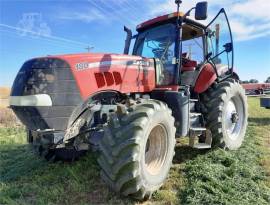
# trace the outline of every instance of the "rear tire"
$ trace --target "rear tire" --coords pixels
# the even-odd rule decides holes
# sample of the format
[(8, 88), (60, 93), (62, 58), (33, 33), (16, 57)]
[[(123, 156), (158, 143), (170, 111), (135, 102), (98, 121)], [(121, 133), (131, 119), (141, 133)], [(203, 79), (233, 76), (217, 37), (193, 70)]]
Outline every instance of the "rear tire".
[(229, 79), (219, 83), (216, 83), (212, 86), (204, 93), (202, 95), (202, 102), (203, 112), (206, 124), (206, 128), (211, 131), (213, 136), (212, 145), (215, 147), (227, 148), (231, 150), (237, 149), (241, 146), (246, 132), (248, 112), (247, 111), (247, 99), (243, 88), (235, 79)]
[(175, 138), (175, 134), (174, 119), (171, 114), (171, 110), (162, 102), (154, 100), (146, 100), (144, 102), (131, 106), (126, 114), (121, 114), (117, 112), (112, 114), (108, 123), (108, 127), (105, 129), (105, 133), (100, 143), (100, 155), (98, 158), (98, 162), (101, 168), (101, 177), (114, 191), (122, 195), (127, 196), (141, 200), (150, 198), (153, 192), (160, 188), (167, 176), (171, 165), (174, 154)]

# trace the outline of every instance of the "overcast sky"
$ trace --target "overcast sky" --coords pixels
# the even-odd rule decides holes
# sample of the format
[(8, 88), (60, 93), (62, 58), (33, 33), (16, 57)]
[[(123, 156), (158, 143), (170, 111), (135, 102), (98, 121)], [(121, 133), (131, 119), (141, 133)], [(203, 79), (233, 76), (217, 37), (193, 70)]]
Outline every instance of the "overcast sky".
[[(159, 15), (170, 13), (175, 11), (176, 7), (173, 0), (81, 0), (73, 1), (67, 0), (63, 1), (59, 0), (0, 0), (0, 86), (11, 86), (16, 74), (24, 61), (34, 57), (57, 54), (86, 52), (86, 47), (94, 47), (91, 52), (105, 52), (122, 53), (124, 45), (125, 35), (123, 31), (123, 24), (133, 29), (141, 22)], [(253, 78), (263, 81), (270, 75), (270, 0), (208, 0), (209, 4), (209, 16), (208, 21), (210, 21), (223, 6), (227, 12), (231, 25), (234, 37), (235, 59), (235, 67), (239, 74), (240, 78), (244, 80)], [(180, 10), (185, 12), (199, 1), (184, 0)]]

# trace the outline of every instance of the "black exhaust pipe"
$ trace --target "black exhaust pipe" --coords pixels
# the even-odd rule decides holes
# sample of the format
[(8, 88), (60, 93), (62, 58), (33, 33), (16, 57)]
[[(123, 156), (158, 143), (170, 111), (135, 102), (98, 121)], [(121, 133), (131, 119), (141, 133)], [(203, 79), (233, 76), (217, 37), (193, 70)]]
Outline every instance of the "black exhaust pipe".
[(125, 26), (124, 25), (124, 30), (127, 34), (125, 42), (124, 53), (124, 54), (128, 54), (129, 52), (130, 45), (132, 37), (132, 31), (128, 28)]

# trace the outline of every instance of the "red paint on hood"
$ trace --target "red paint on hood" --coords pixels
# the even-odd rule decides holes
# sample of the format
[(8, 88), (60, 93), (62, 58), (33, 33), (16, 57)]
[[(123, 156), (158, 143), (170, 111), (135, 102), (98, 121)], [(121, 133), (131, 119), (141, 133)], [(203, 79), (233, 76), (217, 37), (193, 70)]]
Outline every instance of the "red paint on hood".
[(125, 55), (115, 54), (93, 53), (85, 53), (81, 54), (59, 55), (51, 57), (63, 59), (70, 65), (76, 81), (83, 99), (85, 99), (94, 93), (99, 91), (106, 90), (116, 90), (123, 93), (148, 92), (152, 91), (155, 87), (155, 74), (154, 63), (153, 59), (149, 59), (136, 56)]

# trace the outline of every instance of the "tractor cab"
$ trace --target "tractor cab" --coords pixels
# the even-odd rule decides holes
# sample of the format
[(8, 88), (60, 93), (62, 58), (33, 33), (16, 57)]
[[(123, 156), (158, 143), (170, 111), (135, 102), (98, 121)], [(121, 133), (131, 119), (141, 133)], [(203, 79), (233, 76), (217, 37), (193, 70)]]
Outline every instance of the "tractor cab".
[[(161, 86), (172, 85), (175, 83), (176, 70), (180, 69), (176, 67), (175, 48), (175, 41), (176, 37), (175, 24), (175, 19), (170, 19), (170, 22), (152, 27), (140, 32), (137, 37), (133, 52), (133, 55), (137, 55), (149, 58), (154, 58), (156, 63), (156, 68), (157, 76), (156, 74), (157, 85), (163, 85)], [(203, 29), (190, 24), (183, 24), (182, 49), (182, 62), (181, 73), (193, 71), (200, 65), (203, 65), (205, 53), (204, 49), (203, 38), (204, 33)]]
[[(187, 17), (192, 9), (185, 14), (179, 11), (174, 13), (158, 17), (147, 21), (137, 26), (138, 34), (134, 36), (135, 42), (132, 54), (138, 56), (154, 59), (156, 67), (156, 82), (157, 86), (186, 85), (194, 87), (200, 74), (207, 75), (211, 78), (225, 79), (233, 74), (233, 48), (232, 37), (229, 23), (224, 9), (221, 9), (215, 18), (207, 25), (198, 22)], [(195, 10), (195, 20), (205, 20), (207, 16), (207, 6), (203, 2), (196, 5)], [(207, 71), (202, 71), (207, 67)]]

